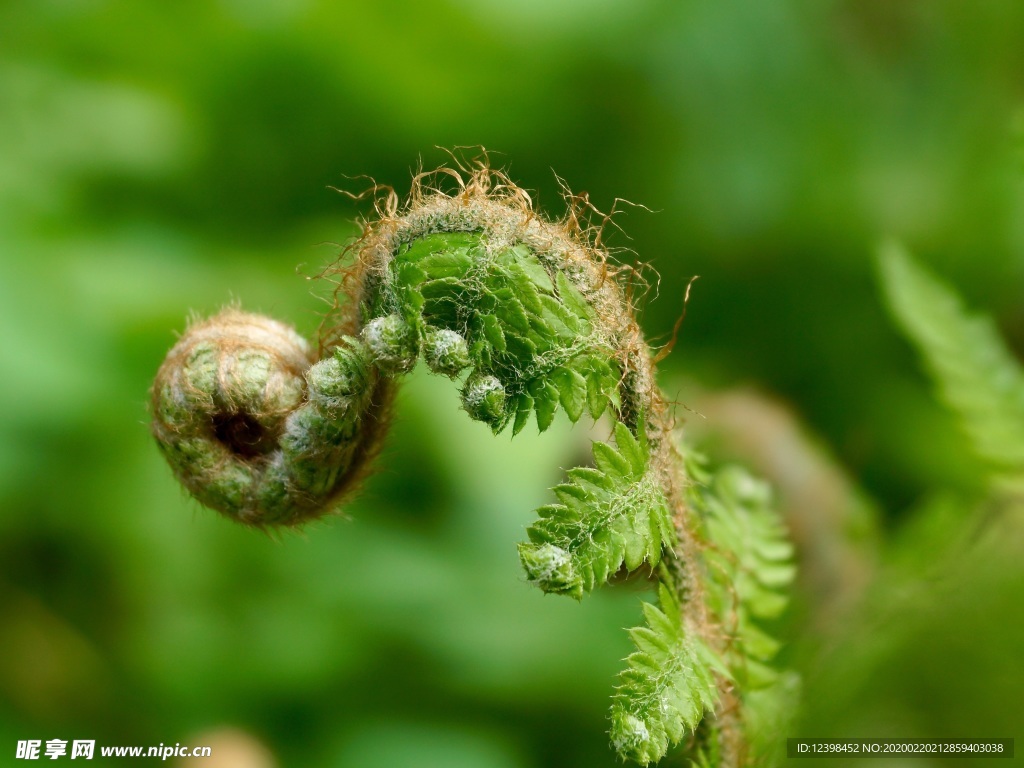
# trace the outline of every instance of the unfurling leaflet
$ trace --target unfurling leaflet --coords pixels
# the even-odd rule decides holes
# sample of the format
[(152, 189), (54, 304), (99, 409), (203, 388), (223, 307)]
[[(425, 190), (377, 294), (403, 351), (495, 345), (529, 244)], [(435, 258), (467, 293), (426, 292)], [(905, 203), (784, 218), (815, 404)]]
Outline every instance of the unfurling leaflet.
[(403, 207), (390, 195), (329, 276), (338, 284), (338, 301), (315, 348), (278, 321), (232, 309), (190, 327), (162, 364), (152, 390), (153, 435), (179, 481), (203, 504), (252, 527), (294, 526), (329, 513), (361, 480), (385, 433), (395, 384), (422, 359), (432, 372), (460, 381), (463, 409), (496, 432), (522, 430), (532, 418), (543, 433), (560, 410), (571, 420), (611, 418), (615, 443), (594, 443), (593, 466), (571, 469), (518, 548), (527, 579), (545, 591), (580, 598), (620, 571), (645, 570), (659, 583), (659, 606), (644, 605), (648, 626), (630, 631), (637, 648), (621, 677), (611, 713), (611, 740), (620, 755), (646, 765), (660, 759), (672, 744), (688, 741), (703, 761), (737, 766), (753, 759), (747, 736), (747, 690), (768, 688), (775, 677), (768, 664), (776, 645), (755, 623), (774, 616), (785, 602), (779, 590), (792, 577), (787, 545), (761, 485), (738, 472), (689, 478), (670, 413), (655, 382), (652, 355), (608, 256), (579, 225), (578, 209), (562, 222), (546, 222), (533, 209), (528, 196), (497, 171), (481, 166), (464, 174), (445, 169), (458, 182), (450, 193), (428, 188), (420, 177)]

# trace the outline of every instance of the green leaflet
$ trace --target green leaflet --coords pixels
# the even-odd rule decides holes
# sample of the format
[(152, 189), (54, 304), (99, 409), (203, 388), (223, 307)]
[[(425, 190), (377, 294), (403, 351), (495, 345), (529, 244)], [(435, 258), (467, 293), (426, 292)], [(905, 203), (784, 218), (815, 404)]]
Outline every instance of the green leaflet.
[[(767, 664), (778, 651), (778, 642), (760, 627), (759, 623), (777, 618), (787, 606), (786, 589), (794, 578), (793, 548), (787, 539), (784, 527), (771, 505), (771, 495), (768, 486), (734, 465), (720, 469), (710, 481), (705, 479), (690, 486), (690, 506), (702, 516), (709, 544), (704, 553), (708, 605), (732, 640), (725, 660), (732, 676), (746, 688), (757, 688), (773, 683), (777, 675)], [(689, 463), (693, 478), (707, 478), (698, 458), (693, 456)]]
[(629, 571), (638, 568), (645, 560), (652, 565), (658, 564), (664, 544), (674, 541), (675, 534), (668, 503), (658, 482), (650, 473), (648, 445), (643, 431), (635, 438), (623, 423), (615, 423), (616, 448), (596, 441), (593, 447), (596, 468), (576, 468), (568, 472), (569, 481), (553, 488), (559, 502), (538, 508), (539, 519), (527, 531), (530, 541), (520, 545), (520, 556), (528, 577), (546, 592), (567, 594), (580, 599), (584, 593), (603, 583), (624, 564)]
[(1024, 372), (1001, 338), (992, 320), (988, 316), (968, 314), (957, 294), (916, 262), (897, 244), (887, 244), (880, 252), (879, 261), (882, 280), (889, 306), (899, 325), (922, 354), (948, 405), (957, 413), (978, 454), (998, 471), (1021, 475), (1024, 471)]
[(560, 408), (575, 423), (585, 411), (595, 419), (618, 400), (619, 367), (609, 342), (598, 335), (593, 310), (574, 284), (559, 270), (552, 275), (526, 245), (487, 249), (481, 233), (457, 232), (427, 235), (400, 249), (388, 267), (389, 276), (374, 305), (366, 308), (367, 318), (393, 315), (397, 309), (420, 340), (436, 337), (438, 332), (455, 333), (465, 339), (473, 375), (494, 376), (505, 388), (505, 404), (500, 413), (473, 411), (498, 433), (511, 422), (515, 433), (520, 432), (533, 412), (540, 432), (546, 430)]
[(713, 710), (718, 697), (714, 673), (728, 676), (721, 662), (698, 638), (684, 636), (677, 602), (663, 584), (659, 591), (660, 609), (651, 603), (642, 604), (648, 626), (629, 630), (637, 650), (626, 659), (627, 667), (621, 674), (611, 709), (611, 741), (620, 757), (645, 765), (660, 760), (671, 745), (679, 743), (687, 734), (694, 731), (706, 712)]

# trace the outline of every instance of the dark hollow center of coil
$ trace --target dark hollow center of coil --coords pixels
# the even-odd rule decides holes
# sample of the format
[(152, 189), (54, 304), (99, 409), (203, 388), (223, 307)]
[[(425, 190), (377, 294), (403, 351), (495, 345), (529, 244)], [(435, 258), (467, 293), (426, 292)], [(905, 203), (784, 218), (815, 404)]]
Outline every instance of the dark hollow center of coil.
[(276, 440), (254, 417), (246, 413), (218, 413), (212, 417), (215, 438), (241, 458), (249, 459), (264, 455), (273, 450)]

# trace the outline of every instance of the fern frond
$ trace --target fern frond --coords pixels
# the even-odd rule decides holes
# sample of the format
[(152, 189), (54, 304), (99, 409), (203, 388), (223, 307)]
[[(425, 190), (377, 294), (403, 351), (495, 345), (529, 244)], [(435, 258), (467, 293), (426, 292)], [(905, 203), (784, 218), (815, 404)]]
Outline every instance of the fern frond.
[[(663, 585), (660, 591), (660, 609), (650, 604), (643, 605), (648, 626), (629, 630), (637, 649), (628, 659), (612, 707), (612, 741), (620, 756), (644, 765), (659, 760), (669, 747), (695, 732), (704, 715), (714, 711), (719, 695), (719, 681), (724, 681), (739, 700), (741, 722), (755, 728), (764, 718), (764, 709), (778, 691), (792, 690), (792, 674), (780, 676), (769, 664), (779, 645), (758, 623), (778, 617), (787, 604), (784, 590), (794, 578), (793, 549), (773, 508), (767, 486), (737, 467), (726, 467), (711, 477), (697, 454), (690, 454), (688, 473), (694, 482), (687, 491), (691, 508), (701, 516), (709, 544), (703, 552), (707, 606), (723, 640), (720, 649), (711, 649), (698, 632), (689, 637), (678, 617), (678, 603)], [(718, 729), (711, 723), (701, 730), (696, 760), (718, 764)]]
[(651, 471), (649, 448), (643, 428), (635, 438), (626, 426), (620, 422), (615, 425), (616, 448), (597, 441), (592, 447), (596, 468), (577, 468), (567, 472), (569, 481), (553, 488), (560, 502), (537, 509), (539, 518), (527, 531), (530, 541), (519, 546), (520, 556), (528, 577), (546, 592), (572, 595), (576, 599), (604, 582), (624, 564), (629, 571), (638, 568), (645, 560), (653, 566), (659, 562), (664, 544), (673, 540), (674, 533), (670, 509), (662, 487)]
[[(329, 513), (360, 481), (381, 443), (397, 383), (422, 359), (433, 373), (461, 380), (463, 410), (495, 431), (523, 429), (532, 415), (542, 433), (561, 409), (572, 422), (611, 411), (615, 443), (593, 443), (594, 467), (571, 469), (565, 482), (553, 489), (557, 501), (541, 508), (519, 552), (528, 577), (545, 591), (581, 597), (620, 570), (650, 566), (660, 588), (659, 605), (644, 604), (647, 625), (629, 631), (636, 648), (621, 675), (612, 708), (612, 740), (620, 755), (648, 765), (689, 734), (709, 764), (733, 763), (744, 738), (743, 697), (771, 680), (769, 662), (778, 645), (757, 623), (777, 615), (785, 603), (779, 591), (791, 578), (790, 551), (758, 485), (744, 475), (729, 471), (710, 484), (687, 486), (687, 474), (673, 442), (674, 422), (656, 382), (655, 359), (634, 316), (630, 293), (574, 207), (566, 221), (547, 222), (533, 210), (528, 195), (483, 160), (469, 169), (440, 169), (434, 177), (419, 175), (404, 206), (391, 195), (377, 201), (378, 215), (325, 275), (336, 283), (336, 299), (317, 345), (310, 345), (289, 327), (265, 317), (229, 310), (191, 328), (164, 360), (153, 387), (154, 434), (178, 477), (198, 500), (251, 527), (296, 526)], [(443, 176), (458, 182), (451, 194), (432, 185)]]
[[(710, 545), (704, 553), (708, 603), (713, 614), (719, 617), (729, 641), (725, 659), (732, 675), (745, 687), (755, 688), (771, 684), (777, 675), (768, 664), (778, 651), (779, 643), (760, 627), (759, 623), (777, 618), (787, 606), (786, 590), (794, 578), (793, 549), (780, 519), (771, 505), (771, 495), (769, 487), (736, 465), (720, 469), (707, 485), (694, 484), (690, 490), (691, 504), (701, 513)], [(695, 457), (690, 463), (698, 478), (702, 473)]]
[(660, 608), (648, 602), (642, 605), (648, 626), (630, 629), (630, 633), (637, 650), (626, 659), (627, 667), (620, 675), (611, 710), (611, 741), (620, 757), (645, 765), (660, 760), (671, 745), (678, 743), (697, 727), (706, 712), (712, 711), (718, 698), (715, 673), (727, 675), (723, 664), (698, 636), (685, 636), (679, 617), (679, 607), (668, 589), (662, 585), (659, 591)]
[(998, 471), (1021, 473), (1024, 469), (1024, 370), (1005, 344), (990, 317), (968, 313), (956, 292), (927, 271), (896, 244), (887, 244), (879, 254), (882, 282), (891, 311), (900, 326), (924, 357), (945, 401), (958, 415), (978, 454)]
[[(731, 684), (729, 694), (734, 700), (734, 714), (744, 734), (742, 756), (735, 758), (745, 765), (772, 764), (773, 724), (781, 727), (794, 709), (800, 679), (792, 672), (777, 670), (771, 663), (780, 645), (763, 624), (779, 617), (788, 603), (786, 591), (795, 576), (793, 545), (788, 541), (782, 521), (773, 507), (770, 488), (738, 466), (727, 466), (710, 475), (700, 454), (687, 453), (687, 472), (693, 483), (688, 489), (688, 504), (700, 515), (708, 543), (702, 554), (706, 603), (723, 641), (717, 648)], [(701, 729), (696, 758), (698, 765), (717, 765), (722, 745), (716, 743), (716, 728)]]

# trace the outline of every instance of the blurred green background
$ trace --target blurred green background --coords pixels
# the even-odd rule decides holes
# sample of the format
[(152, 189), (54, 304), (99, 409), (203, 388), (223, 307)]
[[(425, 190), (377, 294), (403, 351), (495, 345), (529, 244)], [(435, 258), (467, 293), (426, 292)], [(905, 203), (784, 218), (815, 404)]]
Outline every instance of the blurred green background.
[(1006, 557), (950, 555), (942, 523), (917, 531), (915, 509), (942, 508), (927, 520), (961, 519), (984, 492), (985, 474), (883, 309), (871, 257), (882, 236), (897, 236), (998, 321), (1011, 345), (1024, 349), (1024, 227), (1019, 130), (1024, 114), (1024, 3), (974, 1), (549, 0), (351, 3), (281, 0), (151, 3), (128, 0), (0, 1), (0, 764), (12, 763), (16, 739), (85, 738), (108, 744), (244, 742), (260, 753), (237, 765), (511, 768), (614, 765), (605, 734), (607, 700), (644, 593), (625, 585), (578, 604), (544, 596), (524, 583), (514, 545), (563, 468), (587, 460), (586, 429), (500, 440), (459, 414), (454, 388), (417, 372), (404, 389), (380, 470), (342, 518), (270, 538), (229, 524), (185, 498), (147, 434), (147, 386), (190, 311), (206, 315), (232, 300), (315, 332), (327, 290), (306, 279), (332, 260), (368, 209), (329, 189), (364, 190), (363, 174), (406, 191), (413, 170), (446, 162), (442, 147), (481, 145), (554, 217), (565, 211), (556, 174), (604, 210), (619, 196), (652, 209), (626, 208), (610, 243), (654, 267), (641, 320), (652, 339), (667, 342), (689, 278), (700, 275), (663, 382), (716, 454), (740, 456), (772, 475), (770, 434), (760, 454), (716, 433), (715, 413), (756, 431), (720, 393), (751, 386), (755, 413), (774, 413), (833, 488), (833, 508), (857, 507), (864, 562), (883, 562), (865, 609), (822, 620), (811, 573), (785, 631), (794, 640), (785, 659), (802, 671), (809, 707), (797, 733), (857, 736), (1015, 736), (1024, 717), (1021, 551), (1013, 534), (997, 537)]

